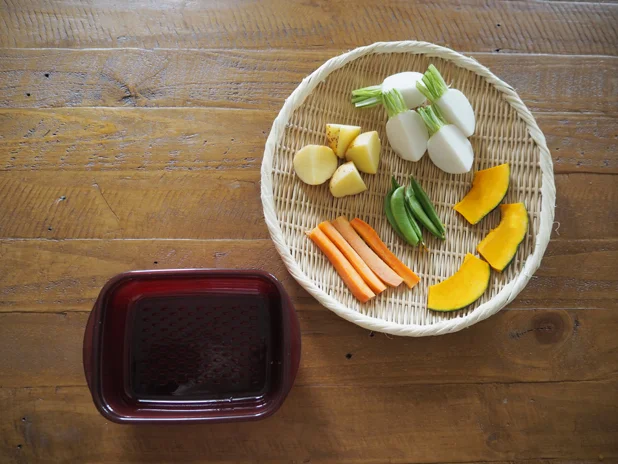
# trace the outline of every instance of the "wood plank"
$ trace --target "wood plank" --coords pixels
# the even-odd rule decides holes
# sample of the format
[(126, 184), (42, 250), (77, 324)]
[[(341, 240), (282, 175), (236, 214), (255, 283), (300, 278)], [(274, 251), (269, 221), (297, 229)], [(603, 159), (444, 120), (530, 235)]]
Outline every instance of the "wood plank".
[(4, 462), (64, 461), (77, 462), (242, 462), (381, 463), (387, 461), (400, 463), (468, 462), (555, 459), (618, 459), (618, 406), (615, 382), (567, 382), (536, 384), (519, 383), (502, 385), (488, 384), (337, 387), (298, 386), (293, 389), (279, 412), (264, 422), (193, 426), (116, 426), (99, 416), (85, 387), (0, 389), (0, 405), (5, 419), (0, 424), (3, 445), (0, 456)]
[(0, 172), (0, 237), (94, 238), (216, 238), (259, 239), (268, 237), (260, 200), (259, 171), (233, 171), (173, 172), (144, 172), (139, 171), (57, 172), (51, 175), (47, 171), (19, 172)]
[[(300, 287), (287, 271), (270, 240), (218, 241), (184, 240), (0, 240), (0, 312), (32, 311), (45, 312), (88, 311), (105, 282), (115, 274), (134, 269), (189, 268), (258, 268), (266, 270), (280, 279), (299, 310), (323, 310), (321, 306)], [(517, 300), (509, 306), (514, 309), (558, 308), (562, 309), (591, 308), (605, 309), (618, 308), (618, 240), (596, 240), (552, 241), (538, 271)]]
[[(277, 113), (269, 111), (210, 108), (165, 109), (73, 108), (69, 109), (0, 109), (0, 171), (129, 171), (184, 171), (259, 170), (267, 134)], [(615, 133), (618, 115), (610, 116), (570, 113), (536, 113), (537, 120), (546, 137), (553, 159), (555, 173), (618, 173), (618, 140)]]
[[(277, 110), (301, 80), (328, 59), (338, 54), (339, 50), (174, 50), (112, 49), (99, 50), (45, 49), (0, 49), (0, 107), (73, 107), (96, 106), (180, 107), (226, 107)], [(614, 57), (561, 56), (513, 55), (494, 52), (470, 54), (476, 59), (514, 87), (532, 111), (617, 113), (618, 95), (616, 77), (618, 59)]]
[[(389, 338), (379, 333), (373, 334), (342, 319), (325, 309), (307, 310), (301, 308), (298, 312), (302, 335), (302, 353), (298, 386), (345, 387), (371, 385), (388, 387), (415, 384), (449, 384), (618, 380), (618, 339), (615, 335), (618, 330), (618, 320), (611, 310), (567, 310), (502, 311), (492, 318), (466, 330), (448, 336), (419, 339), (400, 337)], [(5, 387), (86, 386), (82, 365), (82, 343), (88, 312), (39, 314), (31, 313), (0, 313), (0, 386)]]
[(64, 108), (60, 109), (14, 110), (0, 110), (0, 169), (7, 171), (17, 170), (30, 171), (44, 170), (61, 171), (160, 171), (218, 171), (231, 169), (259, 171), (267, 134), (277, 113), (264, 111), (190, 108), (191, 109)]
[(346, 49), (378, 41), (403, 40), (418, 38), (465, 51), (491, 51), (496, 50), (542, 53), (616, 55), (618, 9), (613, 5), (504, 1), (488, 3), (480, 0), (467, 0), (447, 5), (427, 0), (395, 2), (387, 6), (370, 0), (342, 0), (336, 3), (323, 1), (305, 2), (290, 7), (287, 1), (251, 2), (236, 0), (224, 2), (191, 2), (180, 5), (173, 0), (137, 4), (107, 1), (88, 4), (74, 0), (43, 5), (33, 0), (16, 2), (5, 0), (5, 7), (0, 10), (0, 24), (4, 25), (5, 33), (0, 36), (0, 47), (52, 47), (75, 48), (102, 47), (179, 48), (285, 48), (298, 49), (328, 47)]
[[(260, 239), (269, 237), (263, 217), (259, 186), (260, 174), (255, 170), (230, 170), (161, 172), (153, 171), (57, 171), (52, 175), (47, 171), (32, 171), (0, 172), (0, 238), (117, 238)], [(599, 239), (615, 237), (618, 229), (618, 210), (607, 206), (618, 202), (618, 185), (613, 175), (581, 174), (556, 175), (557, 200), (556, 217), (559, 239)]]

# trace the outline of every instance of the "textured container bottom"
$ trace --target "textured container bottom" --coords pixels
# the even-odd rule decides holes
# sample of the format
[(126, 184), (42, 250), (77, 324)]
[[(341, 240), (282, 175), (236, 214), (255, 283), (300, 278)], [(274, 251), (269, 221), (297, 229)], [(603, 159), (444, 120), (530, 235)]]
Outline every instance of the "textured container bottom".
[(196, 296), (152, 297), (139, 299), (131, 310), (133, 320), (129, 358), (130, 368), (129, 386), (132, 396), (138, 400), (160, 400), (171, 401), (233, 399), (262, 396), (268, 390), (271, 354), (269, 349), (270, 325), (267, 299), (262, 295), (234, 295), (208, 294)]

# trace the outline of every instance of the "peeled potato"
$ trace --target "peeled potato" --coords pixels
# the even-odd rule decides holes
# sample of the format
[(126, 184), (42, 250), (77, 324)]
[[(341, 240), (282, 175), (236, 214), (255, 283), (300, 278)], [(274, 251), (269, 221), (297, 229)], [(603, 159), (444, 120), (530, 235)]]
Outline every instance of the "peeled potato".
[(353, 162), (350, 161), (341, 165), (335, 172), (332, 177), (329, 185), (331, 194), (335, 197), (344, 197), (344, 196), (357, 194), (367, 190), (367, 188), (356, 167)]
[(326, 128), (327, 144), (335, 153), (339, 158), (343, 158), (346, 151), (351, 142), (361, 133), (361, 127), (348, 125), (336, 124), (326, 124)]
[(338, 159), (331, 148), (325, 146), (315, 145), (307, 145), (298, 151), (295, 155), (293, 161), (294, 170), (300, 179), (304, 182), (310, 185), (317, 185), (322, 184), (328, 180), (333, 174), (337, 168)]
[(380, 157), (381, 144), (377, 130), (360, 134), (350, 144), (345, 154), (346, 160), (353, 161), (359, 171), (371, 174), (377, 173)]

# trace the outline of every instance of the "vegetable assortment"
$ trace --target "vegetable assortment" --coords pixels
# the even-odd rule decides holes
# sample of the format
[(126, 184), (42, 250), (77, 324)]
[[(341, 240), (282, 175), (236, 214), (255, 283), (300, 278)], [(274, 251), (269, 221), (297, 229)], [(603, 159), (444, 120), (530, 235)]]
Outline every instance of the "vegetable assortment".
[[(443, 171), (452, 174), (461, 174), (471, 171), (474, 159), (473, 147), (468, 138), (474, 134), (476, 126), (474, 111), (469, 101), (461, 91), (449, 87), (436, 67), (431, 64), (424, 74), (416, 72), (403, 72), (387, 77), (382, 83), (352, 91), (352, 103), (359, 109), (383, 104), (389, 117), (385, 127), (390, 146), (397, 155), (407, 161), (418, 162), (427, 151), (431, 161)], [(419, 277), (392, 253), (370, 225), (358, 218), (348, 221), (343, 215), (330, 222), (325, 220), (306, 234), (322, 250), (353, 295), (363, 304), (391, 287), (398, 287), (403, 281), (410, 289), (419, 283)], [(296, 153), (293, 160), (294, 170), (302, 181), (310, 185), (320, 185), (330, 179), (329, 190), (334, 198), (358, 194), (367, 190), (367, 185), (360, 174), (377, 174), (381, 157), (381, 142), (377, 130), (363, 132), (360, 126), (330, 123), (326, 125), (326, 145), (307, 145)], [(484, 293), (489, 284), (491, 269), (501, 272), (512, 260), (528, 229), (528, 216), (524, 203), (500, 204), (502, 216), (501, 223), (479, 243), (476, 250), (484, 260), (468, 253), (458, 271), (443, 281), (429, 287), (427, 307), (435, 311), (453, 311), (470, 305)], [(446, 240), (446, 228), (427, 193), (413, 176), (407, 185), (399, 185), (394, 175), (383, 202), (385, 217), (397, 236), (410, 245), (426, 247), (423, 231), (441, 240)], [(471, 224), (477, 224), (503, 200), (509, 187), (510, 168), (508, 163), (476, 172), (471, 189), (453, 208)], [(340, 166), (338, 159), (346, 159)]]

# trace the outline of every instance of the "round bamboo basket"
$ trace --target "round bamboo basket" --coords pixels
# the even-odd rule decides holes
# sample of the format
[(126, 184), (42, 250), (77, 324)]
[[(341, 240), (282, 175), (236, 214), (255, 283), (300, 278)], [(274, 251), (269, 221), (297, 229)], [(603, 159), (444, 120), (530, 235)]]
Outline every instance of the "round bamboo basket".
[[(552, 161), (544, 136), (533, 117), (514, 89), (473, 59), (446, 48), (425, 42), (404, 41), (371, 44), (332, 58), (303, 80), (286, 101), (274, 122), (266, 144), (261, 173), (261, 193), (265, 219), (275, 246), (292, 276), (320, 303), (340, 316), (367, 329), (401, 336), (428, 336), (455, 332), (487, 318), (511, 302), (524, 287), (539, 266), (550, 237), (554, 217), (555, 195)], [(403, 71), (424, 72), (431, 62), (438, 67), (447, 83), (463, 92), (471, 102), (476, 114), (476, 132), (470, 139), (476, 155), (472, 171), (464, 175), (446, 174), (434, 166), (426, 154), (418, 163), (404, 161), (389, 148), (385, 132), (386, 114), (384, 108), (356, 109), (350, 102), (350, 90), (380, 83), (386, 76)], [(510, 187), (503, 203), (523, 202), (528, 210), (530, 222), (528, 234), (520, 246), (512, 263), (501, 273), (492, 271), (489, 287), (481, 298), (465, 309), (444, 313), (427, 310), (428, 287), (448, 278), (459, 268), (467, 252), (475, 253), (476, 246), (500, 220), (498, 208), (476, 225), (471, 225), (451, 207), (468, 192), (475, 171), (503, 163), (511, 165)], [(304, 234), (322, 221), (333, 219), (341, 215), (361, 218), (372, 226), (391, 250), (422, 279), (412, 290), (404, 284), (386, 290), (364, 305), (354, 298), (323, 253)], [(377, 130), (383, 143), (378, 174), (361, 174), (369, 190), (361, 194), (337, 199), (330, 195), (327, 183), (320, 186), (305, 185), (294, 173), (292, 162), (295, 152), (307, 144), (325, 144), (325, 123), (360, 125), (363, 131)], [(395, 235), (383, 212), (383, 199), (389, 188), (392, 174), (404, 184), (412, 174), (427, 191), (445, 225), (447, 236), (445, 242), (425, 233), (428, 250), (407, 245)]]

